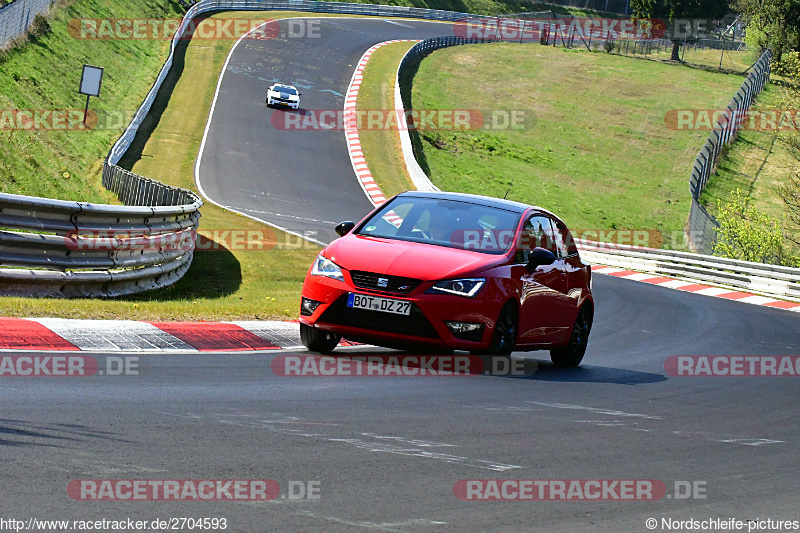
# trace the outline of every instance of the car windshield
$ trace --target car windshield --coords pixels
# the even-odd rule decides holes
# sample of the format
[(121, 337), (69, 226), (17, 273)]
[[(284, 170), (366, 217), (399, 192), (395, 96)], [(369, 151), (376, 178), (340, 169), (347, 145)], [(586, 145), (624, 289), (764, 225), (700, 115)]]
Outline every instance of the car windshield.
[(293, 95), (297, 94), (296, 90), (290, 87), (279, 85), (274, 86), (274, 90), (278, 92), (287, 93), (291, 95)]
[(513, 211), (469, 202), (438, 198), (401, 196), (388, 203), (360, 227), (356, 234), (368, 236), (418, 242), (494, 254), (502, 254), (508, 252), (513, 243), (521, 214)]

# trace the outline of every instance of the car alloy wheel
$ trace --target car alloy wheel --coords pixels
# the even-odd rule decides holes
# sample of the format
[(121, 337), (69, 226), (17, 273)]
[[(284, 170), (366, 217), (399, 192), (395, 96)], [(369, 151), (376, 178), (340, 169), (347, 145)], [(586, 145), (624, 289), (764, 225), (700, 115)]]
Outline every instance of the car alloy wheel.
[(555, 348), (550, 351), (551, 355), (551, 360), (555, 366), (564, 367), (575, 367), (580, 364), (584, 356), (588, 343), (588, 339), (592, 324), (592, 313), (589, 306), (584, 306), (579, 312), (574, 325), (570, 339), (567, 345), (563, 347)]
[(513, 302), (509, 302), (502, 308), (494, 329), (490, 346), (484, 351), (476, 351), (475, 354), (482, 355), (497, 355), (506, 356), (511, 354), (516, 343), (517, 331), (517, 311)]

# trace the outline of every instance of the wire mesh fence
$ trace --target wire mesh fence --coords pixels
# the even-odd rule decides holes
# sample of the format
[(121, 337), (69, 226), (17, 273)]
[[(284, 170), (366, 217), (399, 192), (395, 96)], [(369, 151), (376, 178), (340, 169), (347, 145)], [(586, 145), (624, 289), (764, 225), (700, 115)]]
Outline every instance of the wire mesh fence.
[(0, 49), (6, 46), (12, 41), (20, 37), (25, 34), (29, 26), (33, 21), (36, 14), (42, 14), (47, 13), (55, 0), (15, 0), (15, 1), (0, 7)]

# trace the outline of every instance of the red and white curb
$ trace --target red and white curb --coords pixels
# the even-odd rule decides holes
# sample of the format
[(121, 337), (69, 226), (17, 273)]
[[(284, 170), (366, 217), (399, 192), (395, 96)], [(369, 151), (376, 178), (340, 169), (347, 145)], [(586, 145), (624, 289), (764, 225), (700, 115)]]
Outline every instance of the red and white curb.
[(270, 321), (206, 322), (143, 322), (128, 320), (86, 320), (51, 318), (22, 318), (0, 317), (0, 351), (29, 350), (100, 352), (109, 351), (175, 353), (214, 351), (253, 351), (301, 348), (298, 323)]
[[(191, 322), (144, 322), (128, 320), (89, 320), (50, 318), (26, 318), (0, 317), (0, 351), (6, 352), (39, 350), (48, 351), (173, 353), (222, 352), (249, 352), (269, 350), (302, 349), (297, 322), (272, 321)], [(785, 310), (800, 312), (800, 302), (791, 302), (744, 292), (618, 268), (595, 265), (591, 270), (596, 274), (602, 274), (672, 289)], [(353, 346), (359, 344), (343, 340), (339, 346)]]
[(358, 131), (358, 124), (356, 112), (358, 94), (363, 80), (363, 73), (367, 63), (374, 52), (378, 49), (386, 45), (399, 42), (418, 42), (418, 40), (389, 40), (370, 47), (361, 57), (354, 72), (345, 96), (344, 113), (344, 124), (346, 140), (351, 163), (360, 185), (370, 201), (375, 207), (382, 204), (387, 200), (378, 184), (374, 181), (363, 154)]
[(639, 282), (647, 283), (663, 287), (709, 296), (769, 307), (784, 309), (800, 313), (800, 303), (782, 300), (741, 291), (702, 284), (696, 282), (682, 280), (613, 267), (607, 267), (599, 265), (592, 265), (592, 273), (603, 274)]

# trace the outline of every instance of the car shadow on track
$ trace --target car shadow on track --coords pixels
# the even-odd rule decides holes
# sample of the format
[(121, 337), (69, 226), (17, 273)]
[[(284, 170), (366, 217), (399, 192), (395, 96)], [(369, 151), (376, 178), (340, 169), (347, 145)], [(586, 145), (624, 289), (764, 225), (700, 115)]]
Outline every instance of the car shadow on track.
[(485, 376), (542, 381), (564, 382), (603, 383), (627, 385), (635, 385), (653, 383), (664, 381), (668, 378), (661, 374), (624, 369), (583, 364), (578, 367), (557, 367), (548, 360), (537, 359), (530, 357), (502, 357), (482, 356)]
[[(347, 354), (338, 352), (335, 358), (351, 358), (355, 360), (372, 360), (378, 375), (452, 375), (451, 371), (461, 375), (469, 374), (474, 377), (495, 377), (544, 381), (618, 384), (623, 385), (637, 385), (661, 382), (668, 379), (665, 375), (626, 369), (589, 365), (568, 368), (555, 366), (551, 362), (530, 357), (479, 355), (422, 352), (401, 350), (384, 353), (352, 352)], [(419, 369), (419, 372), (395, 370), (394, 374), (388, 366), (410, 369)]]
[(617, 368), (589, 365), (584, 364), (578, 367), (570, 368), (556, 367), (552, 363), (544, 361), (531, 361), (536, 367), (536, 372), (526, 376), (515, 376), (511, 375), (506, 377), (544, 381), (567, 382), (580, 382), (603, 383), (627, 385), (636, 385), (654, 383), (666, 381), (667, 377), (661, 374)]

